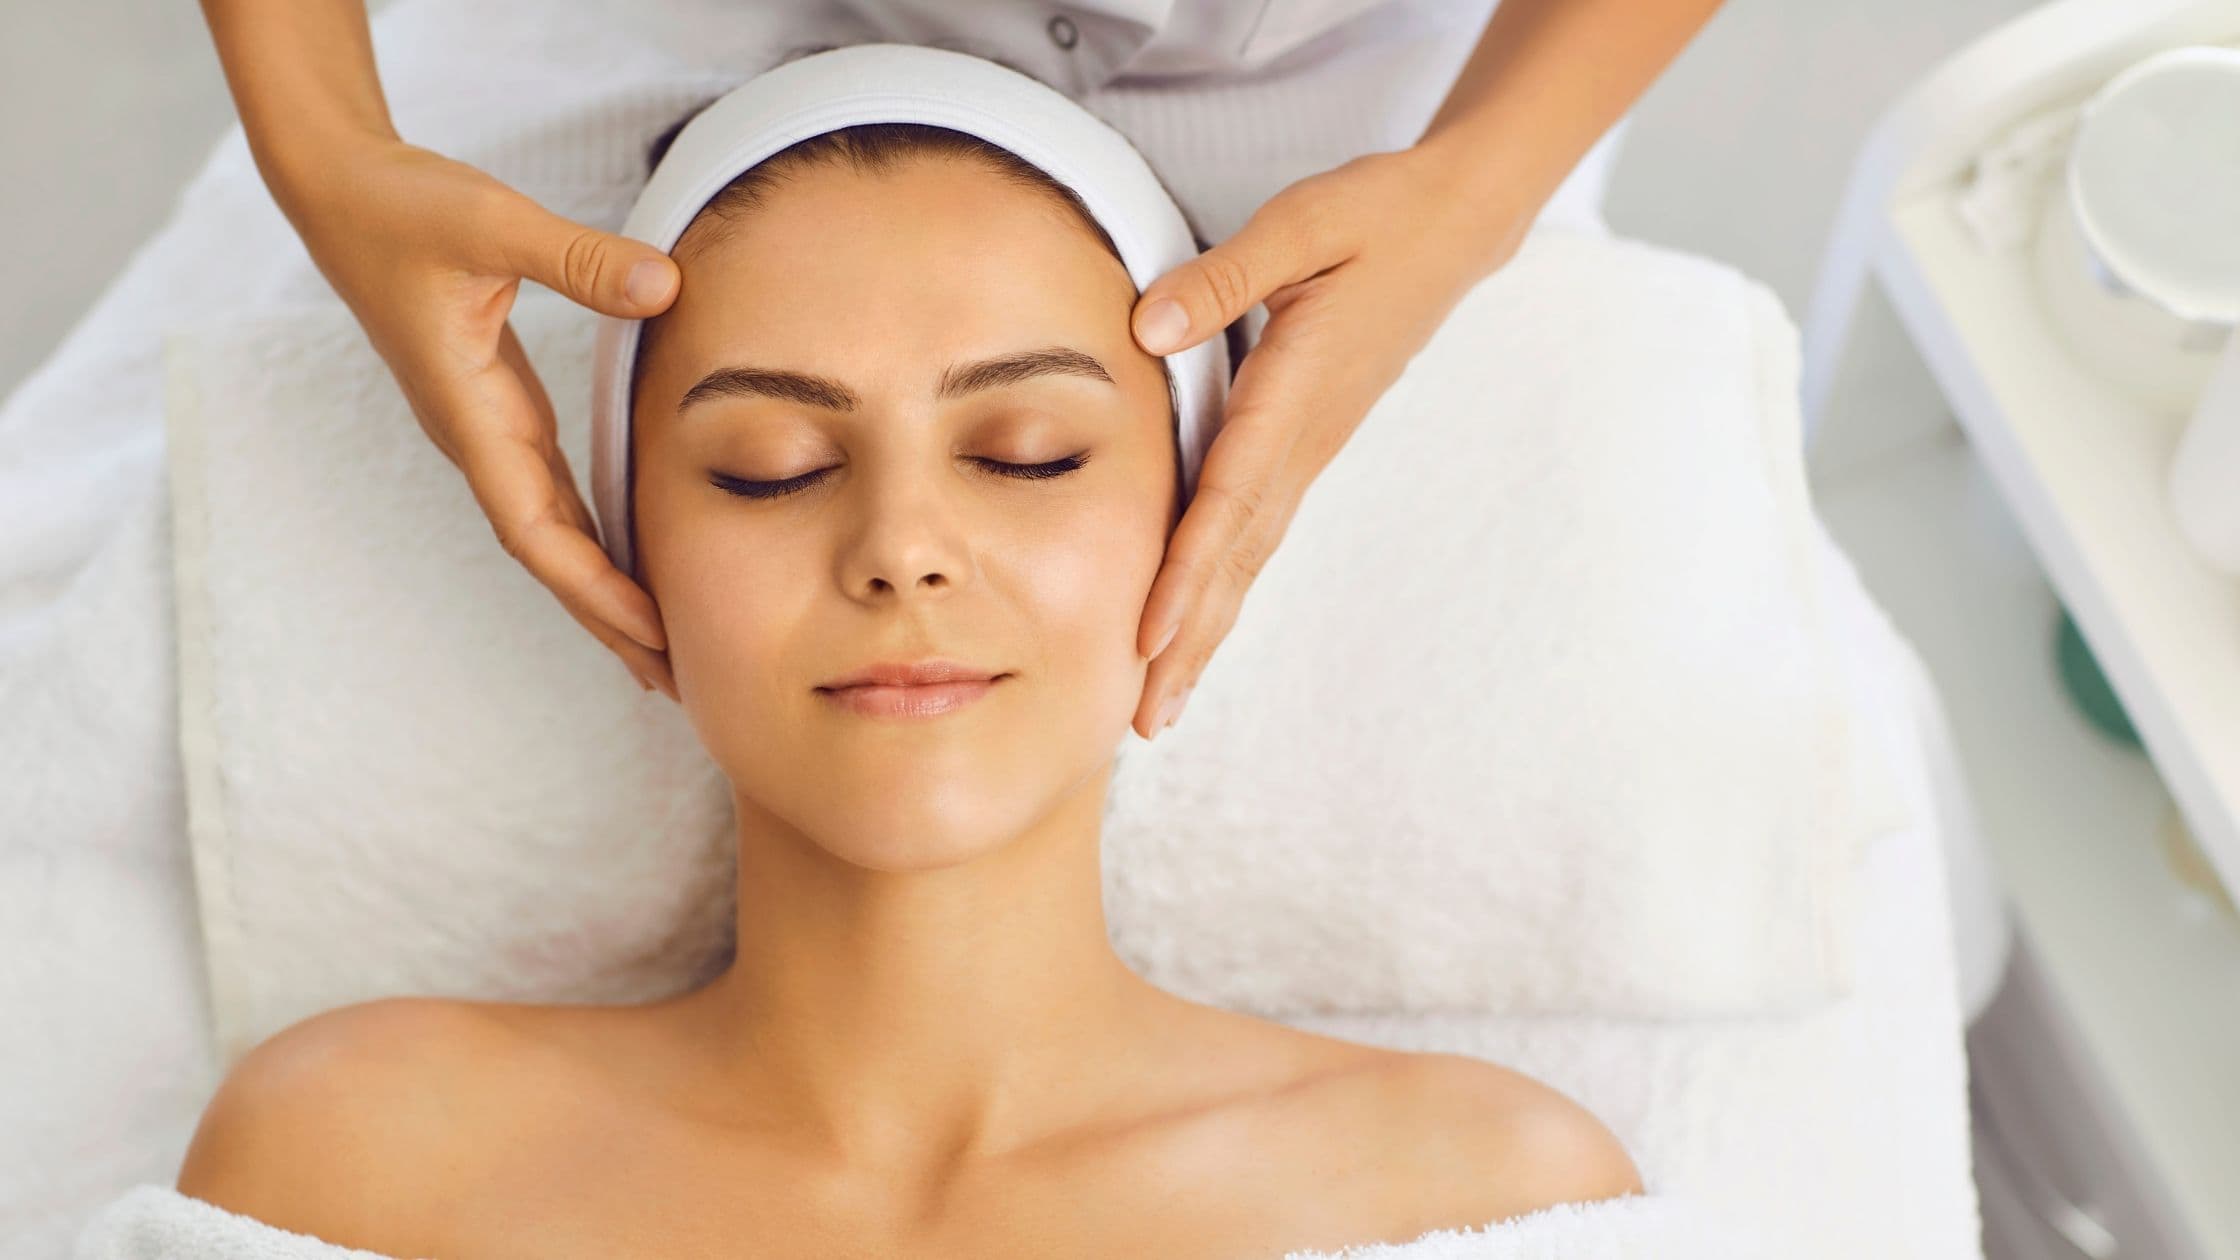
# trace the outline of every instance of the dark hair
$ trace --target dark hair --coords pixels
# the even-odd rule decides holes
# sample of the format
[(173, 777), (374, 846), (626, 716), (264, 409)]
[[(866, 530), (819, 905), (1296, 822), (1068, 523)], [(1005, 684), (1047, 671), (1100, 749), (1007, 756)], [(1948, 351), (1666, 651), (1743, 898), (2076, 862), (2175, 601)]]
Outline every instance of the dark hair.
[[(842, 166), (862, 174), (885, 174), (915, 156), (946, 157), (973, 161), (1017, 186), (1050, 197), (1071, 212), (1116, 259), (1121, 257), (1116, 245), (1078, 194), (1037, 166), (984, 138), (948, 128), (918, 123), (873, 123), (848, 126), (801, 140), (769, 156), (732, 179), (703, 205), (680, 238), (708, 239), (703, 223), (722, 224), (752, 211), (795, 170), (820, 163)], [(662, 131), (647, 147), (647, 173), (656, 168), (683, 129), (717, 98), (709, 98)], [(1232, 380), (1245, 351), (1241, 318), (1224, 329)], [(1171, 368), (1163, 357), (1159, 362), (1168, 387), (1171, 427), (1179, 417), (1179, 395)], [(646, 356), (644, 347), (659, 319), (642, 324), (640, 352), (633, 362), (631, 397)], [(791, 49), (774, 64), (833, 49), (834, 45), (814, 45)], [(1211, 247), (1183, 209), (1184, 219), (1200, 252)], [(1029, 73), (999, 58), (985, 58), (1022, 74)], [(1178, 484), (1181, 466), (1179, 451), (1176, 461)]]

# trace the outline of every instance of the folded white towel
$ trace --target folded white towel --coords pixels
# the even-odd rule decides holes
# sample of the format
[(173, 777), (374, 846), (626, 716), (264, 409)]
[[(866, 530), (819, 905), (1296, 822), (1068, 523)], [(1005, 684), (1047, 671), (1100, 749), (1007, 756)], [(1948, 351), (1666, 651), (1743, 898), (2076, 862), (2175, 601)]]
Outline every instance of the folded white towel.
[[(1748, 1230), (1721, 1219), (1696, 1200), (1664, 1194), (1646, 1194), (1586, 1204), (1565, 1204), (1480, 1227), (1432, 1230), (1410, 1240), (1349, 1246), (1335, 1252), (1304, 1250), (1288, 1252), (1280, 1260), (1644, 1260), (1747, 1260), (1768, 1254)], [(90, 1220), (77, 1237), (71, 1260), (393, 1260), (379, 1253), (340, 1246), (316, 1237), (285, 1230), (183, 1194), (171, 1187), (144, 1182), (119, 1195)], [(1238, 1257), (1242, 1260), (1270, 1260), (1274, 1257)]]

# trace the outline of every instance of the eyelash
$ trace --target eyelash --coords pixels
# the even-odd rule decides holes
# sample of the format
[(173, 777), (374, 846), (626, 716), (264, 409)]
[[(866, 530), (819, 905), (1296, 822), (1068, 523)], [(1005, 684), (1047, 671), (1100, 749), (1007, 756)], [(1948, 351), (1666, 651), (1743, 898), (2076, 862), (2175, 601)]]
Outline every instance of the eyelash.
[[(779, 498), (808, 488), (825, 478), (828, 468), (782, 481), (761, 482), (738, 479), (719, 473), (711, 473), (711, 483), (728, 493), (744, 498), (762, 500)], [(1005, 476), (1031, 480), (1055, 478), (1075, 471), (1088, 461), (1088, 455), (1083, 453), (1042, 464), (1017, 464), (989, 459), (979, 459), (975, 461)]]

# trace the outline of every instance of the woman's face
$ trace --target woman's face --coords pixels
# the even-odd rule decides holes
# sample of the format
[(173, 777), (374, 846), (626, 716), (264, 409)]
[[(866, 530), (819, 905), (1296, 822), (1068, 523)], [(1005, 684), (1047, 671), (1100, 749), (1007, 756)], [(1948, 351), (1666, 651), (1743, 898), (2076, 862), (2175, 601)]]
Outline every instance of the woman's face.
[[(703, 249), (684, 241), (680, 295), (648, 344), (634, 401), (633, 492), (641, 575), (661, 612), (679, 696), (702, 741), (729, 777), (740, 805), (859, 866), (900, 871), (961, 863), (1024, 832), (1071, 794), (1096, 789), (1137, 707), (1147, 667), (1134, 650), (1141, 611), (1178, 509), (1168, 394), (1159, 361), (1134, 345), (1128, 322), (1136, 293), (1123, 266), (1064, 205), (968, 161), (924, 158), (872, 177), (823, 163), (799, 168)], [(964, 707), (924, 718), (871, 717), (834, 702), (819, 686), (873, 664), (934, 656), (1005, 675)], [(743, 483), (775, 483), (772, 498), (742, 497)], [(998, 465), (1047, 465), (1032, 477)], [(1008, 368), (970, 365), (1026, 355)]]

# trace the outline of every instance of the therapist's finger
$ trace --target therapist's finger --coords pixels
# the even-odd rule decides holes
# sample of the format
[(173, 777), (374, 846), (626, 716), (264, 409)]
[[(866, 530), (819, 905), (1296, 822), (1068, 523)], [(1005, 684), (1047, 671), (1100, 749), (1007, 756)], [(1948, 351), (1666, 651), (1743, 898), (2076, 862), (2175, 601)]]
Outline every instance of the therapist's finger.
[(621, 318), (647, 318), (666, 310), (675, 300), (681, 276), (673, 259), (645, 242), (592, 228), (549, 211), (528, 196), (501, 184), (490, 188), (488, 240), (492, 241), (507, 272), (534, 280), (584, 307)]
[[(1147, 740), (1166, 725), (1169, 701), (1180, 702), (1233, 626), (1248, 590), (1283, 538), (1305, 489), (1296, 430), (1272, 403), (1255, 401), (1245, 369), (1240, 369), (1236, 404), (1209, 447), (1191, 500), (1169, 543), (1165, 560), (1149, 591), (1139, 632), (1138, 654), (1152, 657), (1134, 725)], [(1273, 357), (1263, 357), (1261, 373), (1276, 365)]]
[[(1150, 662), (1135, 726), (1148, 740), (1180, 715), (1181, 706), (1218, 647), (1232, 629), (1250, 586), (1277, 546), (1292, 509), (1274, 503), (1269, 489), (1211, 483), (1202, 486), (1177, 529), (1161, 579), (1166, 588), (1146, 602), (1169, 598), (1184, 605), (1169, 645)], [(1270, 478), (1271, 488), (1285, 479)]]
[(1165, 273), (1144, 290), (1131, 314), (1132, 329), (1143, 350), (1156, 356), (1175, 353), (1222, 331), (1274, 291), (1310, 277), (1341, 260), (1325, 233), (1326, 215), (1317, 208), (1310, 180), (1291, 186), (1266, 202), (1236, 234)]
[(466, 405), (476, 422), (452, 426), (462, 471), (504, 550), (556, 595), (571, 615), (643, 680), (660, 686), (668, 678), (659, 618), (649, 596), (615, 567), (585, 527), (579, 503), (573, 508), (561, 491), (555, 471), (557, 448), (548, 421), (540, 428), (536, 412), (541, 386), (527, 384), (527, 363), (509, 326), (501, 336), (498, 360), (452, 397), (453, 405)]
[[(585, 534), (597, 538), (598, 530), (596, 519), (582, 497), (564, 449), (555, 441), (546, 445), (545, 452), (556, 490), (570, 521)], [(541, 416), (554, 415), (549, 397), (509, 324), (500, 331), (499, 355), (511, 368), (530, 396), (534, 410)], [(656, 639), (646, 645), (658, 648), (664, 639)], [(641, 628), (659, 631), (658, 623)]]
[[(619, 656), (644, 688), (661, 690), (672, 699), (678, 698), (665, 653), (658, 645), (665, 645), (665, 634), (650, 596), (614, 566), (602, 548), (598, 553), (603, 564), (590, 567), (597, 582), (621, 582), (619, 594), (651, 617), (641, 628), (656, 635), (655, 644), (642, 644), (612, 625), (601, 623), (595, 610), (583, 598), (569, 598), (567, 592), (554, 590), (578, 622)], [(582, 499), (565, 453), (555, 440), (541, 444), (560, 509), (577, 532), (596, 543), (597, 529), (595, 519)], [(502, 329), (499, 346), (500, 359), (513, 368), (531, 399), (535, 412), (544, 418), (553, 415), (549, 399), (509, 324)]]

